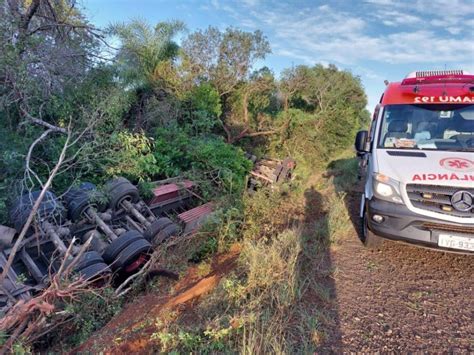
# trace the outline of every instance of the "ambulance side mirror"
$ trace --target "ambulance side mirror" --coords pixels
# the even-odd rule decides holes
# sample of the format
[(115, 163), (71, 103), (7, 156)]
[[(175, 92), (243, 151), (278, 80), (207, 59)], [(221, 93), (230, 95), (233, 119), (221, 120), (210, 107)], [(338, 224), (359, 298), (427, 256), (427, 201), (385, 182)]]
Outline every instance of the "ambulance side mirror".
[(366, 130), (362, 130), (357, 133), (355, 141), (355, 148), (358, 153), (362, 153), (367, 151), (366, 148), (366, 144), (368, 136), (368, 131)]

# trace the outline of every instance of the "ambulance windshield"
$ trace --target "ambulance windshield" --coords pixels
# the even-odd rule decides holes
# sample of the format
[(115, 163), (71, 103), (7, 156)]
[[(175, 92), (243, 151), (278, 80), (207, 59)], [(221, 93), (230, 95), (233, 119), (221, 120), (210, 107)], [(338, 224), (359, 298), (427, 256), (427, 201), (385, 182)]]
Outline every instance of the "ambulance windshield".
[(431, 105), (422, 104), (420, 105), (387, 105), (384, 110), (378, 143), (378, 148), (405, 149), (441, 150), (452, 151), (474, 151), (474, 105), (441, 105), (437, 104)]

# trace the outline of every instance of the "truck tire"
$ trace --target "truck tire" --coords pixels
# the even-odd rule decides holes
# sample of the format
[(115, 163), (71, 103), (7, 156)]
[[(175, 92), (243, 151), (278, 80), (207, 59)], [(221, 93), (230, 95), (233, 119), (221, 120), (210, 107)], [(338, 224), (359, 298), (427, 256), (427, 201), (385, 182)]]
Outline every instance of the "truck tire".
[(90, 266), (94, 264), (100, 263), (104, 263), (104, 259), (100, 256), (98, 252), (94, 251), (88, 251), (83, 254), (81, 259), (78, 263), (75, 269), (80, 270)]
[(168, 226), (173, 223), (170, 219), (166, 217), (163, 217), (156, 220), (145, 230), (143, 236), (144, 234), (145, 239), (151, 242), (155, 237), (161, 231)]
[(105, 205), (94, 201), (95, 194), (97, 194), (97, 190), (95, 185), (89, 182), (86, 182), (81, 184), (78, 188), (73, 188), (68, 191), (64, 196), (64, 200), (66, 204), (68, 212), (68, 216), (72, 221), (76, 222), (80, 220), (84, 217), (83, 214), (87, 208), (92, 207), (101, 212), (105, 210)]
[[(10, 223), (19, 233), (27, 221), (27, 220), (35, 202), (39, 197), (42, 191), (33, 191), (33, 192), (22, 195), (13, 202), (9, 211)], [(54, 223), (59, 224), (64, 220), (66, 210), (53, 192), (47, 191), (38, 209), (37, 214), (40, 219), (46, 219), (50, 221), (54, 221)], [(31, 233), (32, 229), (28, 232)]]
[(93, 279), (108, 275), (112, 272), (111, 271), (107, 264), (103, 263), (104, 262), (99, 262), (86, 267), (82, 269), (76, 271), (78, 274), (86, 280), (89, 281), (93, 280)]
[(109, 198), (110, 206), (113, 210), (118, 210), (122, 201), (127, 200), (133, 203), (139, 202), (140, 198), (139, 193), (137, 188), (126, 179), (122, 177), (118, 177), (118, 178), (111, 180), (107, 183), (105, 187), (107, 194)]
[(156, 235), (153, 240), (153, 244), (156, 245), (160, 244), (167, 240), (169, 238), (174, 235), (177, 235), (180, 231), (180, 229), (178, 225), (174, 223), (171, 224), (167, 226), (157, 234)]
[(113, 262), (120, 253), (123, 250), (131, 244), (140, 239), (144, 239), (143, 235), (137, 231), (131, 230), (133, 231), (128, 231), (123, 234), (118, 238), (112, 241), (107, 247), (104, 251), (102, 257), (105, 262), (109, 264)]
[(111, 267), (114, 270), (120, 270), (124, 268), (128, 265), (132, 263), (143, 254), (147, 254), (152, 250), (152, 245), (146, 240), (143, 238), (135, 241), (122, 250), (115, 260), (112, 262)]
[(362, 239), (364, 246), (368, 248), (369, 249), (377, 250), (381, 248), (383, 244), (383, 238), (380, 237), (375, 234), (369, 229), (368, 222), (368, 215), (367, 211), (364, 212), (364, 216), (362, 219)]

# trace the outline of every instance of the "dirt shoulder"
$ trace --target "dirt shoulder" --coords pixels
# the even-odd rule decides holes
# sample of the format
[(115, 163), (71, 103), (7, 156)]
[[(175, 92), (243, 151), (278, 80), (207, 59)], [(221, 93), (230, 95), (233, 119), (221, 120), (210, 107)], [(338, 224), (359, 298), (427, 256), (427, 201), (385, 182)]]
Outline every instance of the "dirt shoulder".
[[(376, 252), (368, 250), (361, 245), (355, 230), (350, 234), (344, 236), (330, 254), (331, 262), (335, 272), (332, 292), (334, 299), (328, 309), (335, 321), (327, 328), (331, 336), (321, 349), (339, 352), (404, 351), (456, 352), (472, 352), (474, 343), (473, 313), (474, 309), (474, 280), (472, 276), (474, 265), (474, 257), (432, 251), (394, 242), (386, 242), (382, 250)], [(353, 214), (357, 211), (357, 192), (352, 192), (347, 197), (348, 206)]]

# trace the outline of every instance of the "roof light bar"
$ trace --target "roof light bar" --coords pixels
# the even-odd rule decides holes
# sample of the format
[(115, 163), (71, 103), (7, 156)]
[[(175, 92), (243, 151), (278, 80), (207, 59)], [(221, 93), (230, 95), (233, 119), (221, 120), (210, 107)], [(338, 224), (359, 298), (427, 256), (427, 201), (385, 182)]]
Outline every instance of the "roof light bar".
[(464, 75), (464, 74), (463, 70), (446, 70), (438, 71), (440, 70), (436, 71), (422, 71), (416, 72), (416, 76), (417, 78), (424, 77), (438, 76), (451, 75)]
[(407, 75), (405, 79), (402, 81), (402, 85), (432, 84), (435, 83), (474, 83), (474, 76), (467, 72), (462, 70), (433, 70), (431, 71), (421, 71), (413, 72)]

